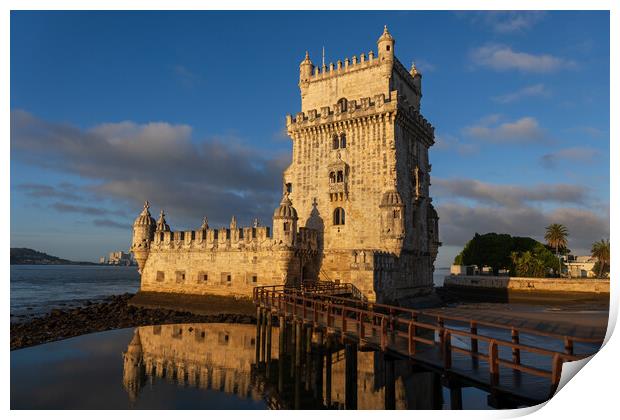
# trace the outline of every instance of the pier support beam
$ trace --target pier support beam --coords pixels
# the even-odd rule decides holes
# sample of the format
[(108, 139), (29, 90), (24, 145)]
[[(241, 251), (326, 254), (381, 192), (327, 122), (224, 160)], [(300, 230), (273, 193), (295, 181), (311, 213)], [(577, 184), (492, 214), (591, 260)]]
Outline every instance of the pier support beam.
[(272, 338), (272, 316), (271, 312), (267, 311), (266, 328), (266, 362), (268, 366), (268, 368), (271, 361)]
[(261, 307), (257, 307), (256, 324), (256, 337), (255, 344), (256, 356), (255, 354), (256, 363), (257, 365), (260, 361), (261, 335), (262, 313), (262, 309)]
[(331, 343), (330, 336), (326, 336), (326, 344), (325, 367), (325, 404), (327, 408), (331, 408), (332, 382), (332, 362)]
[(302, 326), (301, 322), (297, 321), (295, 323), (295, 366), (300, 366), (301, 364), (302, 338), (303, 340), (302, 333)]
[(395, 385), (395, 374), (394, 359), (388, 356), (384, 356), (384, 370), (385, 390), (384, 394), (385, 400), (385, 410), (393, 410), (396, 408)]
[(462, 398), (462, 388), (457, 386), (455, 386), (450, 388), (450, 406), (452, 410), (461, 410), (463, 409)]
[(345, 346), (345, 409), (357, 409), (357, 390), (358, 386), (357, 381), (357, 344), (351, 343), (346, 343)]

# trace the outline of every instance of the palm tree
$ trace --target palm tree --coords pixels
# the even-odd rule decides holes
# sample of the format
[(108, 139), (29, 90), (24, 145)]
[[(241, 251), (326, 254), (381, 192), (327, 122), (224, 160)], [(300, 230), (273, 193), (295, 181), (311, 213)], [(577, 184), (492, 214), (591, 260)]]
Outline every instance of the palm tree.
[(554, 223), (546, 227), (545, 239), (550, 247), (555, 248), (556, 253), (556, 257), (558, 257), (558, 266), (560, 277), (561, 275), (561, 262), (559, 258), (559, 248), (566, 248), (567, 244), (568, 230), (563, 224)]
[(602, 239), (601, 241), (596, 242), (592, 244), (591, 253), (592, 257), (597, 258), (599, 265), (599, 273), (598, 277), (601, 278), (604, 266), (610, 263), (610, 244), (609, 240)]

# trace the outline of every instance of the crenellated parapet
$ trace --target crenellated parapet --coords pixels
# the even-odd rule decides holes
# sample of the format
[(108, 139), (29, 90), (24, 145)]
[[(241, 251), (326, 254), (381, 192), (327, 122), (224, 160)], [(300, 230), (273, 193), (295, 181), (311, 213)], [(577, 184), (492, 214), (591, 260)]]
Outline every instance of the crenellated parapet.
[(229, 249), (266, 246), (272, 242), (272, 235), (269, 227), (265, 226), (257, 227), (240, 227), (232, 229), (225, 227), (218, 229), (207, 229), (184, 231), (167, 231), (157, 232), (151, 245), (152, 249), (159, 250), (172, 249), (170, 250), (183, 249)]
[(377, 116), (384, 116), (398, 118), (407, 124), (415, 123), (415, 128), (422, 131), (431, 138), (434, 137), (434, 128), (428, 121), (405, 97), (399, 96), (397, 91), (391, 91), (389, 99), (383, 94), (379, 94), (372, 97), (367, 97), (349, 100), (344, 98), (334, 105), (297, 113), (295, 116), (286, 115), (286, 125), (289, 133), (296, 131), (311, 130), (339, 123), (353, 124)]

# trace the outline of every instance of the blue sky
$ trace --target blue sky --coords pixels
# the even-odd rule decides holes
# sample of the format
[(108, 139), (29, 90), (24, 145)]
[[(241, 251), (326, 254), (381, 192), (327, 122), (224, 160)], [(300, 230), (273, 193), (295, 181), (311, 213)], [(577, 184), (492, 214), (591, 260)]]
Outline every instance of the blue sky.
[(317, 63), (324, 45), (328, 62), (372, 51), (385, 23), (396, 40), (396, 55), (406, 67), (414, 60), (423, 73), (422, 113), (436, 128), (436, 144), (431, 150), (431, 193), (439, 213), (442, 247), (437, 266), (447, 266), (462, 245), (476, 232), (496, 231), (542, 238), (546, 223), (565, 223), (570, 231), (569, 248), (585, 253), (592, 242), (609, 236), (609, 13), (603, 12), (62, 12), (11, 12), (11, 247), (30, 247), (70, 259), (94, 260), (112, 250), (129, 248), (131, 224), (147, 197), (156, 211), (164, 207), (173, 230), (199, 227), (205, 213), (213, 225), (227, 224), (233, 214), (245, 225), (257, 216), (267, 223), (279, 199), (280, 174), (290, 159), (291, 146), (284, 133), (284, 117), (299, 111), (298, 65), (307, 49)]

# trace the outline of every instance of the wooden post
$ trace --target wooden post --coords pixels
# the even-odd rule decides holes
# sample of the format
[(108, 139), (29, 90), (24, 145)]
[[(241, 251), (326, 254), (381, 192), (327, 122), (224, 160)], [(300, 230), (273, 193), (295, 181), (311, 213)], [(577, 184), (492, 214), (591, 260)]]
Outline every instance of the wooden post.
[[(513, 363), (518, 364), (520, 364), (520, 349), (513, 346), (512, 351), (512, 359)], [(512, 343), (515, 344), (519, 344), (519, 332), (513, 328), (511, 331)]]
[(302, 312), (302, 318), (304, 321), (306, 320), (307, 312), (306, 298), (304, 297), (302, 297), (302, 303), (303, 307)]
[(444, 369), (450, 369), (452, 360), (451, 347), (451, 335), (449, 331), (444, 329), (443, 332), (443, 344), (444, 346), (443, 351), (443, 355)]
[(295, 363), (296, 367), (300, 366), (301, 364), (301, 358), (302, 336), (302, 326), (301, 322), (296, 321), (295, 324)]
[(561, 376), (562, 367), (563, 359), (559, 353), (555, 353), (552, 362), (551, 382), (552, 386), (552, 393), (554, 393), (559, 383)]
[(498, 353), (498, 348), (497, 344), (494, 339), (489, 342), (489, 347), (488, 354), (489, 362), (490, 381), (492, 386), (496, 386), (499, 382), (499, 376)]
[(443, 353), (444, 347), (444, 322), (442, 318), (441, 317), (437, 317), (438, 334), (439, 338), (440, 349)]
[(284, 357), (285, 349), (285, 341), (286, 323), (286, 319), (282, 314), (279, 318), (279, 359), (282, 359)]
[(565, 353), (569, 355), (574, 355), (573, 340), (568, 338), (569, 337), (565, 337), (564, 340)]
[(388, 322), (386, 318), (385, 317), (381, 317), (381, 350), (385, 350), (387, 346), (387, 330), (388, 330), (387, 326)]
[(327, 326), (330, 327), (331, 327), (330, 320), (331, 316), (331, 302), (328, 302), (327, 305), (326, 318), (327, 316)]
[(257, 307), (257, 315), (256, 328), (255, 351), (256, 351), (255, 358), (257, 365), (260, 361), (261, 335), (261, 330), (262, 318), (261, 319), (262, 312), (260, 307), (261, 306)]
[(346, 310), (343, 304), (341, 311), (342, 323), (342, 337), (344, 337), (347, 331), (346, 318)]
[(307, 326), (309, 327), (306, 327), (306, 343), (305, 349), (306, 353), (311, 353), (312, 345), (312, 331), (313, 331), (311, 326)]
[(409, 355), (414, 355), (415, 353), (415, 343), (414, 339), (415, 335), (415, 327), (414, 325), (411, 321), (408, 326), (408, 351)]
[(365, 337), (365, 331), (364, 318), (364, 314), (365, 313), (361, 312), (359, 314), (359, 332), (360, 340), (363, 340)]
[[(470, 343), (471, 351), (474, 353), (478, 353), (478, 339), (472, 337)], [(470, 333), (474, 335), (478, 335), (477, 327), (477, 323), (471, 320), (470, 325)]]
[(269, 310), (267, 313), (266, 338), (266, 361), (268, 364), (271, 360), (272, 335), (272, 314)]
[(317, 304), (315, 300), (313, 303), (313, 322), (315, 327), (318, 326), (318, 317)]

